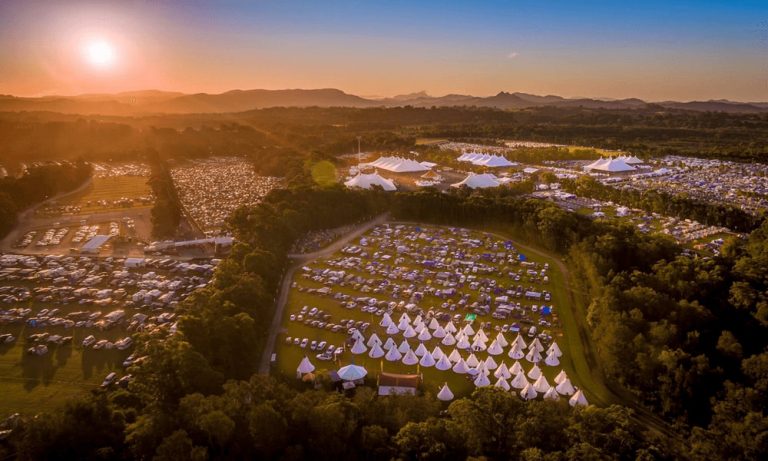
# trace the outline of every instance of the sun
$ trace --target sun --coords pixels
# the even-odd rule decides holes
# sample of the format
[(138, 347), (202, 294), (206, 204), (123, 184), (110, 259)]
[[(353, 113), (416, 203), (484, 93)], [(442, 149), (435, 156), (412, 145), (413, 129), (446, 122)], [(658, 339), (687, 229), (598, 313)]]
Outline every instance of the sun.
[(112, 68), (116, 60), (115, 49), (108, 41), (98, 40), (87, 43), (84, 50), (84, 54), (87, 61), (94, 67), (102, 69)]

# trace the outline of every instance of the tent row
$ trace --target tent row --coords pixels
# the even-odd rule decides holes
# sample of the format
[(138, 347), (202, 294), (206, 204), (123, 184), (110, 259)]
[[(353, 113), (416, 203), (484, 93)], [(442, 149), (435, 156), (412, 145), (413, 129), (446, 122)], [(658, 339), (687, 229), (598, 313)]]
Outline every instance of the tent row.
[(493, 155), (474, 152), (476, 153), (464, 153), (456, 159), (459, 161), (471, 163), (478, 166), (482, 166), (494, 168), (499, 167), (510, 167), (518, 164), (514, 162), (511, 162), (504, 157), (494, 154)]
[(389, 156), (387, 157), (381, 157), (374, 161), (367, 164), (367, 165), (392, 172), (399, 173), (424, 172), (431, 169), (427, 166), (414, 160), (401, 157), (395, 157)]

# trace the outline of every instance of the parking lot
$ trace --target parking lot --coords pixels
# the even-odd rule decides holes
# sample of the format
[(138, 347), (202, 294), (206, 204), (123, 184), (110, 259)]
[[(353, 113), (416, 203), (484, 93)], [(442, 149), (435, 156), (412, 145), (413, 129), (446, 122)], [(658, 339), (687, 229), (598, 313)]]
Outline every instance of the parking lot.
[[(76, 256), (35, 256), (5, 254), (0, 257), (0, 387), (7, 402), (13, 402), (14, 411), (42, 408), (48, 403), (102, 384), (110, 373), (115, 372), (111, 384), (124, 384), (131, 380), (124, 368), (141, 362), (142, 358), (133, 353), (134, 334), (142, 333), (161, 338), (176, 332), (174, 307), (195, 289), (206, 284), (211, 276), (214, 266), (209, 260), (196, 263), (180, 262), (169, 259), (114, 258), (92, 258)], [(0, 413), (7, 409), (0, 405)]]

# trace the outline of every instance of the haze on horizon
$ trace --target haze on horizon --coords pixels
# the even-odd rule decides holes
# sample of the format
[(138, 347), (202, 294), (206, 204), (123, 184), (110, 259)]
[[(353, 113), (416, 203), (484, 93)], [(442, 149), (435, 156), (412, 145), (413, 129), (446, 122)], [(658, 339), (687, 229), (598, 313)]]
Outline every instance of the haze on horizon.
[(436, 1), (418, 2), (390, 1), (271, 2), (135, 1), (82, 1), (5, 0), (0, 5), (0, 93), (27, 96), (58, 94), (107, 93), (146, 89), (217, 93), (233, 89), (336, 88), (363, 96), (389, 96), (423, 90), (433, 95), (453, 93), (487, 96), (503, 90), (574, 97), (641, 98), (649, 101), (727, 99), (738, 101), (768, 101), (768, 3), (755, 1), (734, 2), (650, 1), (634, 4), (619, 2), (551, 2), (529, 1), (442, 4)]

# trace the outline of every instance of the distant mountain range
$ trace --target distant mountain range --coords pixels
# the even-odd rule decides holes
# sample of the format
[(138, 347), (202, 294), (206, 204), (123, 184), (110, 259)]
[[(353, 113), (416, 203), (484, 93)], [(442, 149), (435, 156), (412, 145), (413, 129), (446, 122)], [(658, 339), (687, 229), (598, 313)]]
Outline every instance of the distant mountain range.
[(768, 102), (747, 103), (719, 100), (680, 102), (674, 101), (648, 102), (634, 98), (624, 99), (568, 98), (552, 95), (542, 96), (523, 93), (501, 92), (493, 96), (483, 97), (456, 94), (434, 97), (423, 91), (381, 99), (366, 98), (346, 93), (337, 89), (301, 89), (271, 90), (256, 89), (252, 90), (234, 90), (218, 94), (187, 94), (154, 90), (128, 92), (113, 94), (88, 94), (72, 96), (18, 97), (0, 94), (0, 111), (49, 111), (67, 113), (115, 115), (210, 113), (227, 113), (272, 107), (353, 107), (357, 108), (410, 106), (421, 107), (471, 106), (504, 109), (520, 109), (536, 107), (580, 107), (598, 109), (676, 109), (698, 111), (712, 111), (734, 113), (759, 113), (768, 112)]

